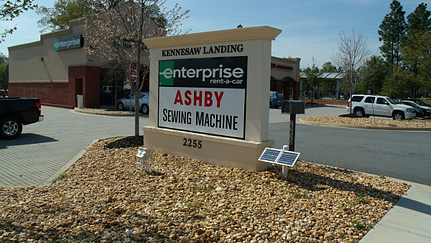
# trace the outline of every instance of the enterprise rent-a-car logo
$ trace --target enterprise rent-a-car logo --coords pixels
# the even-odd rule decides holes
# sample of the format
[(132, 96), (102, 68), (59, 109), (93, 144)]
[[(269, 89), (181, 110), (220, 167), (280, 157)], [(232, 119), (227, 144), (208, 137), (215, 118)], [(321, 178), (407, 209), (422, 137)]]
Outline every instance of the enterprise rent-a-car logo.
[(244, 138), (245, 108), (245, 99), (247, 79), (247, 56), (239, 57), (206, 58), (198, 59), (187, 59), (163, 61), (159, 61), (159, 126), (189, 131), (239, 138)]
[(232, 57), (228, 58), (216, 58), (196, 59), (192, 59), (169, 61), (160, 61), (159, 66), (159, 85), (163, 86), (192, 87), (220, 87), (245, 88), (246, 82), (247, 57)]

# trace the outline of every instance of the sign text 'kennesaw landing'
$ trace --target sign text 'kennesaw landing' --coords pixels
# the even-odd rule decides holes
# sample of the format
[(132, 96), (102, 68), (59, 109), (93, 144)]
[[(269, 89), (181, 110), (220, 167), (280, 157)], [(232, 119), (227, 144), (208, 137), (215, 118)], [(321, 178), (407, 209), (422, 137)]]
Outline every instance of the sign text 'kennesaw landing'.
[(195, 55), (206, 54), (214, 54), (235, 53), (239, 53), (243, 52), (244, 49), (243, 44), (234, 44), (230, 45), (222, 45), (212, 46), (196, 47), (192, 47), (180, 48), (163, 50), (161, 51), (162, 57), (181, 56)]

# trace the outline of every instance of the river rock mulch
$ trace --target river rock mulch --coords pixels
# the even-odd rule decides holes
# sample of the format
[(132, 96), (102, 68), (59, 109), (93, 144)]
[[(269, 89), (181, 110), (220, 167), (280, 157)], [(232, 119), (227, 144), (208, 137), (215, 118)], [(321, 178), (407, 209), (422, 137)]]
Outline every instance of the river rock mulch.
[(136, 156), (141, 139), (126, 138), (105, 139), (93, 144), (78, 161), (50, 185), (41, 187), (13, 188), (0, 188), (0, 242), (358, 242), (388, 211), (411, 186), (406, 184), (348, 170), (299, 161), (289, 172), (287, 178), (281, 178), (279, 167), (270, 167), (267, 171), (255, 172), (212, 165), (195, 160), (152, 151), (152, 158), (148, 161), (150, 173), (145, 172), (145, 167), (136, 165)]
[(340, 116), (326, 116), (306, 117), (301, 120), (311, 122), (322, 124), (334, 124), (355, 126), (372, 127), (390, 128), (394, 128), (425, 129), (431, 129), (431, 118), (424, 119), (402, 120), (397, 120), (376, 118), (372, 117), (370, 118), (366, 118), (348, 117), (344, 115)]

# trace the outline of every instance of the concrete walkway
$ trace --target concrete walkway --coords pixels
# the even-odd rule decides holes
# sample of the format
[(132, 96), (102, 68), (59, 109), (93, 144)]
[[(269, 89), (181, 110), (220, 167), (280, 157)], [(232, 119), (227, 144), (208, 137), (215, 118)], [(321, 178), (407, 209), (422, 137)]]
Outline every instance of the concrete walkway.
[[(111, 137), (122, 136), (134, 136), (134, 116), (103, 116), (78, 113), (73, 110), (46, 106), (42, 106), (42, 112), (45, 116), (44, 121), (24, 126), (23, 132), (20, 137), (14, 140), (0, 140), (0, 186), (25, 186), (34, 185), (39, 186), (48, 184), (59, 175), (65, 171), (68, 167), (81, 157), (87, 147), (95, 140)], [(141, 115), (140, 120), (140, 126), (144, 126), (148, 125), (148, 117)], [(140, 133), (142, 136), (142, 131), (140, 128)]]
[(382, 243), (405, 243), (409, 242), (420, 243), (431, 243), (431, 187), (420, 185), (412, 184), (406, 195), (401, 198), (398, 202), (362, 239), (359, 243), (373, 243), (377, 242)]

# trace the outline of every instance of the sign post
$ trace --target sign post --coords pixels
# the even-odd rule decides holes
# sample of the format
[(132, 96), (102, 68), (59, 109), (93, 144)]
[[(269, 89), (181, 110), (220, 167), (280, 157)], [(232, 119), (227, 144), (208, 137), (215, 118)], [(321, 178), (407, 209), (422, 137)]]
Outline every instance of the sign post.
[(129, 81), (133, 82), (136, 82), (137, 78), (137, 70), (131, 69), (130, 76), (131, 76), (131, 80)]

